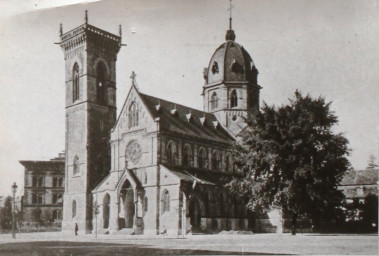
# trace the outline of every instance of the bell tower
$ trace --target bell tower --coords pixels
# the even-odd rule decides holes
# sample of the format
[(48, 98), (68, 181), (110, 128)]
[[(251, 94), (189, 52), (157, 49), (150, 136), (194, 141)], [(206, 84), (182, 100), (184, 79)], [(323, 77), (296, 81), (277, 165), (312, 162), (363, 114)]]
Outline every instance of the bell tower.
[(64, 52), (65, 68), (65, 104), (66, 108), (65, 129), (66, 158), (65, 171), (65, 187), (62, 230), (73, 233), (77, 224), (79, 233), (89, 233), (92, 229), (91, 225), (93, 204), (91, 194), (92, 190), (110, 170), (110, 156), (109, 133), (116, 120), (116, 65), (117, 55), (121, 46), (121, 25), (119, 35), (115, 35), (88, 24), (88, 16), (86, 10), (84, 24), (63, 34), (62, 24), (60, 28), (60, 46)]
[(229, 29), (226, 34), (225, 39), (226, 41), (217, 48), (212, 57), (207, 68), (204, 68), (204, 75), (205, 83), (203, 87), (203, 97), (204, 111), (214, 113), (222, 124), (228, 129), (230, 133), (236, 136), (245, 126), (243, 119), (249, 112), (255, 112), (259, 110), (259, 94), (261, 87), (257, 82), (258, 72), (252, 59), (249, 54), (242, 46), (235, 42), (236, 35), (232, 27), (232, 18), (230, 13), (229, 24)]

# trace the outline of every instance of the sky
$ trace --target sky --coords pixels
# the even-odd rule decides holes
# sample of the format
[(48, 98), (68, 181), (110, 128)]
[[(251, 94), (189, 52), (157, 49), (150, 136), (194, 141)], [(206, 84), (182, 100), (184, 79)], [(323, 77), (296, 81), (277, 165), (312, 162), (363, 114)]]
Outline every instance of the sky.
[[(130, 75), (135, 70), (137, 84), (141, 92), (200, 109), (202, 105), (203, 68), (208, 66), (209, 61), (216, 48), (224, 42), (225, 33), (228, 27), (229, 0), (120, 0), (88, 1), (82, 4), (80, 0), (0, 0), (0, 151), (0, 195), (11, 194), (11, 183), (16, 182), (19, 186), (19, 194), (23, 192), (23, 167), (18, 160), (49, 160), (64, 150), (65, 89), (63, 52), (55, 43), (59, 41), (59, 24), (63, 23), (63, 32), (68, 31), (84, 23), (84, 11), (88, 9), (89, 23), (117, 35), (119, 23), (123, 29), (123, 43), (127, 45), (119, 51), (117, 63), (117, 104), (119, 113), (131, 84)], [(379, 1), (325, 0), (314, 1), (292, 0), (233, 0), (233, 28), (236, 34), (236, 41), (250, 53), (259, 72), (258, 82), (262, 87), (261, 100), (271, 105), (286, 104), (296, 89), (315, 97), (324, 96), (328, 102), (332, 102), (331, 108), (339, 118), (339, 124), (333, 129), (347, 136), (351, 150), (349, 159), (354, 169), (366, 168), (370, 154), (378, 157), (379, 112), (378, 93), (379, 71)]]

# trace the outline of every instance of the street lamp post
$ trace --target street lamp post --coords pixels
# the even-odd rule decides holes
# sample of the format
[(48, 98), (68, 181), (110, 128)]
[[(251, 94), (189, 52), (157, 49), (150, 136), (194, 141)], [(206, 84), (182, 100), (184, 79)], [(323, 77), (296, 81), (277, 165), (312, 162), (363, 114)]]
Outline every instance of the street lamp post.
[(16, 227), (15, 216), (15, 212), (16, 202), (15, 204), (16, 199), (15, 195), (17, 190), (17, 186), (15, 182), (14, 183), (12, 186), (13, 200), (12, 220), (12, 238), (15, 239), (16, 237), (15, 229)]

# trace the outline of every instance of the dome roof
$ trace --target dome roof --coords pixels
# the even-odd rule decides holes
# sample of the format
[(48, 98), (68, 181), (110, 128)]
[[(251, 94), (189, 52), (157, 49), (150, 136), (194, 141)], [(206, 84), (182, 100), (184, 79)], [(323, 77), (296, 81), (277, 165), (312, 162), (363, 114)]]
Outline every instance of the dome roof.
[(240, 45), (234, 41), (235, 35), (233, 30), (228, 30), (226, 36), (227, 41), (218, 47), (213, 55), (211, 59), (207, 70), (205, 74), (206, 84), (210, 84), (228, 82), (241, 82), (245, 83), (249, 82), (257, 85), (257, 77), (258, 71), (255, 67), (254, 63), (248, 52)]

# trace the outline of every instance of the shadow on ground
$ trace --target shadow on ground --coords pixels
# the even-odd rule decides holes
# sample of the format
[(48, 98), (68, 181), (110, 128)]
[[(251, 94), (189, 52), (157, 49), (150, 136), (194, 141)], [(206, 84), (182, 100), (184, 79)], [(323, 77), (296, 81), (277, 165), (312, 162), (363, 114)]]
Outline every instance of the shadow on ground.
[(73, 242), (51, 241), (46, 242), (34, 242), (14, 243), (4, 244), (0, 245), (0, 255), (3, 256), (52, 256), (50, 255), (59, 256), (97, 256), (110, 255), (114, 256), (129, 255), (284, 255), (282, 254), (277, 254), (254, 252), (231, 252), (194, 249), (195, 250), (181, 249), (169, 249), (153, 248), (147, 245), (123, 244), (98, 243), (90, 242)]

